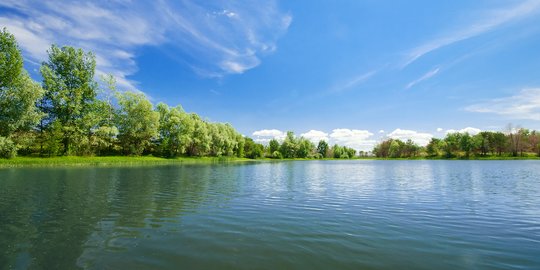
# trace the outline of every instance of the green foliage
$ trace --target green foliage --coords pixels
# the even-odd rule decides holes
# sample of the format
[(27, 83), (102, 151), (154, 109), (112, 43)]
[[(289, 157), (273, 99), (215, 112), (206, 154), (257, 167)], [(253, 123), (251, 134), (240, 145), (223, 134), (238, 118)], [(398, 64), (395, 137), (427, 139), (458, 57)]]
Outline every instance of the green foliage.
[(259, 158), (263, 157), (264, 152), (264, 148), (263, 145), (256, 143), (250, 138), (246, 138), (245, 140), (244, 149), (245, 157), (253, 159)]
[(14, 37), (4, 28), (0, 33), (0, 136), (9, 137), (16, 131), (26, 131), (39, 122), (43, 115), (35, 106), (36, 102), (43, 94), (43, 89), (29, 77), (27, 73), (23, 68), (23, 62), (21, 54)]
[(282, 143), (280, 147), (280, 151), (284, 158), (295, 158), (298, 147), (297, 141), (293, 132), (292, 131), (288, 131), (286, 137)]
[(320, 157), (328, 157), (328, 154), (329, 146), (327, 142), (323, 140), (320, 140), (317, 146), (317, 153), (319, 153)]
[(118, 98), (119, 110), (117, 114), (117, 124), (119, 133), (118, 137), (124, 153), (128, 155), (141, 155), (151, 144), (153, 139), (158, 136), (159, 118), (159, 113), (154, 111), (151, 103), (142, 93), (128, 92), (117, 94)]
[[(23, 59), (15, 39), (5, 28), (0, 33), (0, 139), (0, 157), (11, 158), (16, 156), (19, 146), (28, 149), (29, 145), (25, 144), (19, 145), (13, 142), (14, 133), (18, 133), (23, 137), (29, 137), (20, 134), (28, 133), (39, 121), (44, 116), (37, 108), (35, 104), (43, 96), (43, 89), (31, 79), (23, 67)], [(20, 143), (24, 143), (29, 142), (24, 140), (19, 140)]]
[(390, 139), (382, 142), (375, 146), (373, 152), (377, 157), (388, 158), (408, 158), (422, 156), (433, 158), (441, 157), (444, 158), (463, 158), (467, 159), (473, 157), (489, 158), (495, 156), (499, 158), (503, 157), (503, 155), (515, 157), (519, 156), (524, 157), (534, 155), (540, 156), (540, 137), (536, 131), (520, 128), (518, 129), (510, 129), (507, 134), (500, 132), (484, 131), (472, 136), (467, 133), (448, 133), (444, 139), (433, 138), (425, 147), (420, 147), (409, 140), (405, 143), (398, 140)]
[(313, 156), (313, 154), (312, 153), (315, 147), (313, 143), (312, 143), (308, 140), (302, 137), (297, 141), (298, 145), (296, 155), (296, 157), (301, 158), (307, 158)]
[(14, 36), (8, 32), (6, 28), (3, 28), (0, 34), (0, 88), (8, 88), (17, 83), (17, 79), (21, 77), (20, 76), (23, 70), (23, 59), (22, 57)]
[(275, 139), (271, 139), (269, 143), (269, 153), (273, 156), (274, 153), (279, 150), (280, 145), (278, 141)]
[(16, 156), (17, 154), (17, 148), (13, 141), (11, 139), (4, 137), (0, 136), (0, 158), (12, 158)]
[(94, 80), (95, 66), (95, 57), (91, 52), (86, 53), (81, 49), (77, 49), (67, 46), (60, 48), (54, 45), (48, 52), (49, 59), (41, 65), (40, 71), (43, 78), (43, 87), (45, 90), (45, 96), (41, 104), (43, 112), (48, 115), (48, 125), (58, 120), (62, 127), (62, 133), (63, 155), (70, 155), (74, 150), (72, 145), (81, 146), (82, 140), (92, 127), (87, 121), (93, 117), (85, 117), (95, 108), (91, 105), (96, 101), (96, 96), (97, 84)]
[(441, 140), (433, 137), (426, 147), (426, 152), (428, 156), (433, 157), (440, 155), (440, 150)]

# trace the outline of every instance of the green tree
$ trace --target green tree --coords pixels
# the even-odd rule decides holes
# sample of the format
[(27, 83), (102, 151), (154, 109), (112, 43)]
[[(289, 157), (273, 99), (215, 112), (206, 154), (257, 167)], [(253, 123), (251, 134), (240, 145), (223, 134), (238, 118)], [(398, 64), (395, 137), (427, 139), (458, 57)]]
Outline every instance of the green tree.
[(181, 107), (179, 106), (171, 108), (167, 105), (163, 103), (159, 103), (156, 107), (156, 111), (160, 114), (159, 129), (159, 138), (161, 154), (168, 157), (174, 157), (184, 153), (188, 143), (186, 135), (190, 136), (192, 131), (188, 129), (187, 121), (189, 121), (188, 117)]
[(397, 139), (391, 142), (389, 150), (389, 157), (394, 158), (398, 158), (402, 157), (403, 147), (404, 149), (404, 144), (401, 140)]
[(441, 144), (442, 148), (444, 151), (447, 158), (455, 156), (460, 148), (460, 140), (461, 134), (456, 132), (456, 133), (448, 133), (444, 139), (444, 144)]
[(313, 143), (311, 143), (308, 139), (301, 137), (298, 141), (298, 151), (297, 149), (296, 157), (301, 158), (305, 158), (310, 157), (314, 147)]
[(274, 153), (279, 152), (280, 145), (278, 141), (276, 139), (272, 139), (269, 141), (269, 145), (268, 147), (269, 153), (272, 158), (277, 158), (280, 156), (278, 155), (274, 155)]
[(0, 157), (15, 157), (18, 147), (12, 140), (12, 135), (17, 131), (27, 132), (42, 118), (43, 114), (39, 112), (35, 104), (43, 96), (43, 91), (41, 87), (31, 79), (23, 67), (23, 59), (21, 55), (20, 50), (16, 42), (15, 37), (4, 28), (0, 33), (0, 136), (2, 143), (0, 143)]
[(280, 147), (280, 151), (284, 158), (294, 158), (296, 157), (296, 153), (298, 149), (298, 145), (297, 140), (295, 137), (294, 132), (290, 131), (288, 131), (286, 137), (282, 143)]
[(320, 140), (317, 146), (317, 152), (319, 153), (322, 158), (327, 157), (328, 151), (329, 146), (327, 142), (323, 140)]
[(441, 140), (433, 137), (426, 147), (426, 152), (428, 156), (433, 157), (438, 156), (439, 154), (440, 148), (439, 148)]
[(472, 137), (468, 134), (470, 133), (465, 133), (461, 134), (460, 132), (459, 137), (459, 149), (465, 153), (465, 157), (469, 158), (471, 150), (474, 149), (474, 145)]
[(490, 142), (492, 139), (492, 133), (488, 131), (483, 131), (473, 136), (474, 143), (477, 147), (479, 149), (480, 153), (482, 156), (486, 156), (488, 152), (490, 149)]
[(263, 156), (264, 150), (264, 146), (261, 144), (256, 143), (253, 139), (249, 138), (245, 139), (244, 149), (245, 157), (253, 159), (259, 158)]
[(492, 137), (490, 141), (490, 147), (496, 151), (498, 156), (501, 156), (507, 147), (508, 143), (506, 136), (501, 132), (496, 132), (492, 134)]
[(141, 93), (129, 92), (125, 92), (117, 94), (118, 98), (119, 110), (117, 114), (117, 125), (119, 128), (119, 141), (123, 148), (125, 154), (134, 155), (141, 155), (151, 144), (152, 140), (156, 138), (158, 134), (159, 122), (159, 113), (153, 110), (151, 102)]
[(60, 48), (54, 45), (48, 52), (49, 59), (41, 65), (40, 71), (43, 78), (43, 87), (45, 91), (44, 99), (41, 103), (43, 111), (48, 114), (48, 119), (47, 123), (50, 124), (55, 121), (59, 121), (62, 127), (62, 133), (63, 155), (71, 154), (72, 146), (80, 143), (80, 139), (86, 134), (91, 127), (85, 122), (88, 118), (83, 117), (92, 110), (92, 104), (96, 99), (96, 94), (97, 84), (94, 80), (95, 66), (95, 56), (90, 52), (86, 53), (81, 49), (77, 49), (67, 46)]

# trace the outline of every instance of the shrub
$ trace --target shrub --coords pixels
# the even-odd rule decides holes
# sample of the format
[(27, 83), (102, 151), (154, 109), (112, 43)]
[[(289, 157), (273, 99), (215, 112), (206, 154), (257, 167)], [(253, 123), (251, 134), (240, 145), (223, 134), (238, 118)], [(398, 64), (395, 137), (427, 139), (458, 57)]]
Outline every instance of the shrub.
[(16, 156), (17, 152), (17, 148), (16, 146), (11, 139), (4, 137), (0, 137), (0, 158), (12, 158)]

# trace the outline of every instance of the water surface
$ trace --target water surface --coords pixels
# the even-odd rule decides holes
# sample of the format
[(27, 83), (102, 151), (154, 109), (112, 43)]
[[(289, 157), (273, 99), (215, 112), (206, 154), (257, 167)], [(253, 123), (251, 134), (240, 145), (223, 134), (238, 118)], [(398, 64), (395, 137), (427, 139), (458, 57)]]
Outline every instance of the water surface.
[(0, 169), (0, 269), (350, 269), (540, 269), (540, 161), (301, 161), (272, 163), (101, 168), (32, 168)]

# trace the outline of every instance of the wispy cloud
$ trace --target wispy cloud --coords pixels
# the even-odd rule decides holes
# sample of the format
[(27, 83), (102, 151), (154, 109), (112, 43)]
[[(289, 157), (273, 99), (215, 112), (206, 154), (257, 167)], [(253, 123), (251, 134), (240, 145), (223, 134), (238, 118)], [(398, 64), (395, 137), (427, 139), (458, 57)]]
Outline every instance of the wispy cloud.
[(532, 88), (530, 89), (522, 89), (517, 95), (489, 100), (488, 101), (472, 105), (465, 108), (466, 111), (481, 113), (491, 113), (507, 117), (511, 119), (536, 120), (540, 120), (540, 88)]
[(540, 9), (540, 1), (534, 0), (527, 0), (515, 6), (502, 9), (494, 10), (488, 12), (478, 20), (460, 28), (460, 29), (446, 33), (437, 38), (430, 40), (419, 46), (411, 50), (408, 54), (402, 65), (404, 68), (426, 54), (438, 49), (455, 43), (464, 40), (474, 37), (493, 30), (508, 23), (536, 14)]
[(5, 9), (0, 15), (0, 25), (7, 27), (17, 38), (27, 60), (36, 65), (47, 59), (46, 50), (53, 44), (74, 46), (93, 51), (96, 55), (98, 74), (111, 73), (117, 77), (120, 86), (134, 89), (138, 84), (128, 78), (137, 71), (136, 55), (140, 47), (165, 44), (181, 51), (195, 71), (204, 76), (216, 77), (241, 73), (260, 64), (260, 57), (276, 50), (276, 41), (286, 32), (293, 18), (288, 14), (280, 11), (275, 1), (260, 3), (245, 1), (214, 1), (210, 2), (190, 1), (167, 1), (163, 0), (150, 2), (138, 1), (94, 1), (90, 2), (66, 1), (4, 0), (0, 4)]
[(365, 82), (375, 75), (378, 71), (379, 70), (373, 70), (363, 73), (351, 78), (347, 81), (343, 83), (338, 84), (331, 89), (330, 92), (333, 93), (337, 93), (342, 92), (348, 90)]
[(189, 62), (200, 75), (211, 77), (218, 77), (228, 74), (240, 74), (262, 63), (259, 56), (274, 52), (277, 47), (276, 42), (287, 30), (292, 21), (292, 16), (279, 10), (276, 1), (255, 2), (247, 1), (222, 1), (207, 2), (204, 6), (200, 1), (167, 2), (163, 1), (160, 10), (171, 31), (171, 41), (184, 50), (190, 57)]
[(430, 78), (434, 76), (439, 72), (440, 68), (436, 68), (430, 71), (429, 71), (423, 75), (419, 78), (409, 83), (406, 87), (406, 89), (409, 89), (415, 85)]

